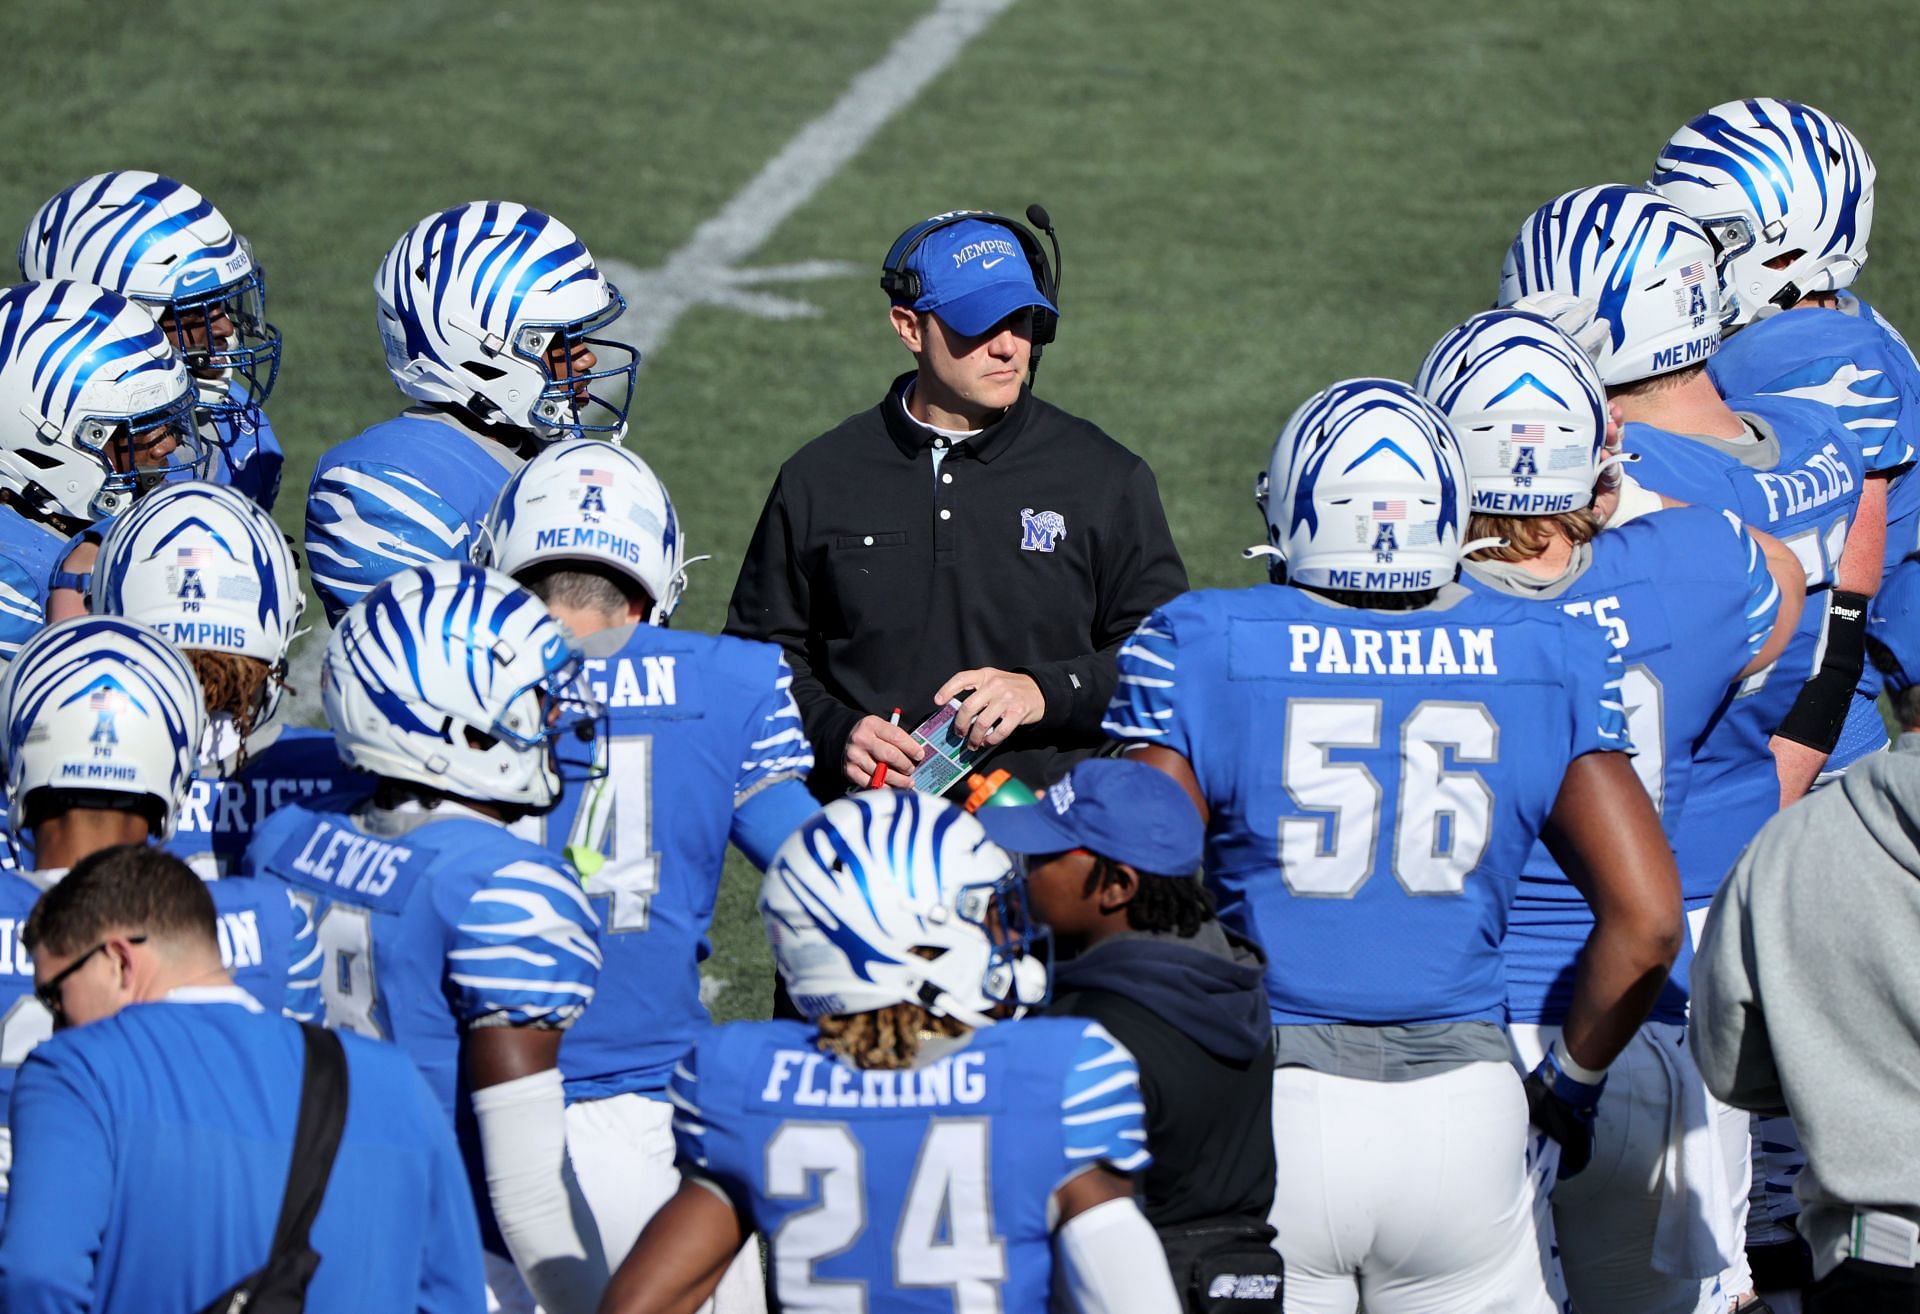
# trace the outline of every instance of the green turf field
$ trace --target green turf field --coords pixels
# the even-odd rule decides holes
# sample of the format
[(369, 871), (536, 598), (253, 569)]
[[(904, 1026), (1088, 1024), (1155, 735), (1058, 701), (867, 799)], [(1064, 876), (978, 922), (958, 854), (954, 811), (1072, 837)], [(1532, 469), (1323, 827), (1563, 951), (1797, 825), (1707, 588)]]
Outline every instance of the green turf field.
[[(1901, 0), (1810, 6), (1798, 0), (1719, 6), (1594, 1), (1304, 4), (1293, 0), (1018, 0), (743, 262), (854, 261), (861, 272), (761, 288), (817, 307), (816, 317), (778, 320), (696, 303), (649, 359), (635, 403), (634, 444), (668, 481), (697, 552), (709, 552), (679, 615), (684, 626), (717, 627), (752, 523), (777, 465), (795, 445), (876, 398), (906, 358), (887, 332), (876, 267), (894, 234), (923, 215), (965, 204), (1015, 212), (1036, 198), (1051, 208), (1066, 249), (1062, 333), (1040, 376), (1045, 395), (1099, 423), (1155, 465), (1176, 535), (1197, 585), (1251, 581), (1237, 549), (1262, 537), (1249, 486), (1289, 408), (1334, 377), (1410, 373), (1439, 332), (1490, 301), (1505, 244), (1534, 205), (1574, 185), (1643, 179), (1659, 143), (1692, 113), (1739, 94), (1793, 95), (1835, 113), (1863, 138), (1881, 168), (1873, 252), (1862, 290), (1900, 324), (1920, 325), (1920, 158), (1912, 61), (1920, 12)], [(127, 166), (168, 172), (204, 190), (253, 241), (288, 348), (270, 413), (290, 455), (280, 519), (295, 532), (314, 453), (399, 409), (374, 333), (370, 277), (387, 245), (429, 210), (482, 196), (519, 200), (559, 214), (603, 260), (656, 268), (931, 7), (931, 0), (699, 0), (511, 6), (443, 1), (23, 0), (8, 7), (0, 66), (0, 235), (9, 241), (44, 198), (88, 173)], [(759, 1010), (769, 976), (745, 864), (737, 865), (714, 936), (723, 1015)]]

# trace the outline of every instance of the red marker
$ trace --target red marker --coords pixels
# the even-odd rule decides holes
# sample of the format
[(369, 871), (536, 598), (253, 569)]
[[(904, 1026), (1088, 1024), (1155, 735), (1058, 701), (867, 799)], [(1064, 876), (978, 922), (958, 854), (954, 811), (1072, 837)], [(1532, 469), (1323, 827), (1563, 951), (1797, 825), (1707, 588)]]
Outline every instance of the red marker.
[[(888, 769), (885, 762), (879, 762), (876, 767), (869, 781), (869, 789), (878, 789), (883, 787), (885, 783)], [(900, 725), (901, 709), (897, 707), (892, 710), (890, 724), (895, 727)]]

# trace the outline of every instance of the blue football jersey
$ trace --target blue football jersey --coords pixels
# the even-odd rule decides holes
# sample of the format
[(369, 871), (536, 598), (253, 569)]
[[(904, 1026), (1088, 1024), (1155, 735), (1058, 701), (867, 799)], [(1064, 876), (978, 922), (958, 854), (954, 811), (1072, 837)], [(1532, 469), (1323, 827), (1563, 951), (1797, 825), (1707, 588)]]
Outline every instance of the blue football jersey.
[(29, 519), (10, 506), (0, 505), (0, 663), (10, 662), (28, 640), (44, 628), (49, 580), (59, 563), (68, 538), (40, 522)]
[(1804, 568), (1809, 594), (1800, 624), (1785, 653), (1774, 665), (1746, 680), (1697, 753), (1691, 801), (1674, 837), (1684, 896), (1691, 908), (1708, 903), (1743, 846), (1779, 808), (1779, 779), (1768, 741), (1815, 670), (1824, 635), (1827, 598), (1858, 502), (1864, 474), (1857, 447), (1830, 407), (1794, 397), (1744, 397), (1728, 401), (1735, 411), (1758, 424), (1771, 442), (1738, 444), (1671, 433), (1633, 422), (1625, 426), (1625, 448), (1638, 456), (1633, 477), (1645, 486), (1690, 504), (1724, 510), (1779, 539), (1794, 552)]
[(349, 809), (370, 794), (375, 778), (347, 767), (340, 759), (334, 736), (327, 730), (273, 725), (253, 735), (245, 762), (230, 775), (194, 778), (177, 820), (175, 833), (167, 847), (210, 879), (231, 872), (245, 852), (254, 829), (265, 818), (291, 802), (330, 796), (331, 806)]
[[(816, 808), (803, 783), (813, 759), (790, 688), (792, 672), (777, 646), (639, 625), (612, 656), (595, 656), (593, 634), (586, 639), (585, 679), (608, 713), (608, 742), (589, 745), (563, 738), (562, 756), (601, 753), (604, 772), (583, 784), (584, 771), (563, 770), (570, 783), (555, 809), (525, 823), (549, 849), (572, 859), (600, 916), (604, 964), (592, 1008), (566, 1035), (559, 1060), (571, 1100), (666, 1089), (674, 1061), (710, 1021), (699, 996), (699, 963), (711, 952), (705, 935), (711, 923), (729, 838), (737, 834), (743, 815), (787, 793), (788, 833)], [(601, 632), (617, 643), (622, 631)]]
[[(1731, 699), (1738, 672), (1760, 652), (1779, 613), (1780, 595), (1757, 542), (1732, 515), (1699, 506), (1656, 512), (1601, 534), (1591, 545), (1587, 568), (1551, 592), (1525, 594), (1598, 624), (1625, 663), (1622, 691), (1637, 773), (1661, 815), (1671, 841), (1687, 806), (1695, 752)], [(1594, 925), (1591, 908), (1538, 841), (1524, 865), (1504, 940), (1510, 1020), (1562, 1025), (1571, 1001), (1575, 961)], [(1684, 1022), (1685, 992), (1671, 986), (1652, 1017), (1657, 1021)], [(1461, 577), (1471, 588), (1507, 592), (1477, 572), (1486, 569), (1469, 562)]]
[[(216, 929), (223, 963), (235, 981), (266, 1009), (302, 1021), (316, 1020), (320, 1011), (319, 972), (320, 954), (311, 921), (282, 887), (246, 880), (218, 882), (209, 887), (216, 908)], [(16, 1071), (34, 1047), (52, 1034), (52, 1017), (33, 995), (33, 962), (18, 937), (33, 906), (53, 879), (50, 875), (0, 872), (0, 1145), (7, 1137), (5, 1121)], [(7, 1189), (4, 1173), (0, 1173), (0, 1217), (4, 1217)]]
[[(1793, 396), (1830, 405), (1859, 445), (1866, 473), (1896, 472), (1888, 487), (1884, 574), (1920, 545), (1920, 482), (1904, 470), (1920, 452), (1920, 368), (1900, 334), (1865, 303), (1847, 294), (1838, 310), (1806, 308), (1765, 318), (1729, 337), (1707, 368), (1723, 394)], [(1829, 769), (1841, 768), (1886, 744), (1886, 730), (1875, 702), (1883, 683), (1871, 662), (1865, 668), (1845, 727), (1828, 762)]]
[(330, 624), (387, 577), (403, 569), (442, 560), (467, 560), (476, 528), (509, 478), (524, 462), (499, 442), (475, 435), (431, 411), (414, 408), (324, 452), (309, 485), (305, 534), (307, 565)]
[(861, 1070), (818, 1049), (812, 1024), (795, 1022), (736, 1023), (708, 1030), (675, 1070), (671, 1091), (679, 1166), (718, 1185), (760, 1235), (770, 1238), (769, 1273), (773, 1303), (790, 1314), (843, 1309), (849, 1287), (865, 1292), (864, 1308), (946, 1314), (965, 1309), (1044, 1310), (1053, 1272), (1048, 1203), (1061, 1184), (1095, 1164), (1134, 1174), (1149, 1166), (1143, 1101), (1132, 1055), (1096, 1022), (1045, 1016), (983, 1028), (956, 1051), (908, 1070)]
[(212, 451), (207, 478), (213, 482), (229, 485), (265, 510), (271, 511), (277, 498), (284, 465), (284, 454), (264, 410), (256, 407), (231, 416), (225, 415), (202, 424), (202, 431), (211, 441)]
[(1501, 943), (1517, 881), (1572, 760), (1588, 752), (1628, 750), (1620, 657), (1592, 622), (1536, 603), (1449, 587), (1429, 607), (1401, 612), (1350, 609), (1299, 588), (1262, 585), (1247, 589), (1188, 593), (1151, 615), (1118, 653), (1119, 681), (1104, 724), (1115, 738), (1173, 748), (1191, 764), (1210, 809), (1205, 868), (1225, 921), (1266, 948), (1269, 1003), (1276, 1024), (1412, 1024), (1505, 1019), (1506, 988)]
[[(198, 1310), (266, 1260), (286, 1183), (306, 1053), (295, 1025), (254, 1010), (232, 989), (178, 990), (165, 1001), (132, 1005), (110, 1018), (62, 1032), (34, 1052), (19, 1073), (11, 1107), (17, 1130), (12, 1167), (15, 1210), (0, 1238), (0, 1306), (16, 1314), (86, 1309), (102, 1313)], [(395, 1049), (346, 1036), (348, 1105), (340, 1144), (310, 1236), (322, 1259), (306, 1293), (306, 1308), (385, 1314), (471, 1314), (486, 1307), (480, 1239), (453, 1136), (418, 1071)]]

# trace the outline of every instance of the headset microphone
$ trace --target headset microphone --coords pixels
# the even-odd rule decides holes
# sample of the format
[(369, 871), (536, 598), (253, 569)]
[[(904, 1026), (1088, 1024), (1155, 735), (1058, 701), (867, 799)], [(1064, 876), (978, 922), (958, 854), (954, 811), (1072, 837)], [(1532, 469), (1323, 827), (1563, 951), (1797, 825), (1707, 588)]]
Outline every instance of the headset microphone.
[(1036, 325), (1030, 359), (1028, 381), (1029, 388), (1033, 385), (1044, 346), (1053, 339), (1057, 328), (1061, 259), (1059, 243), (1048, 212), (1045, 207), (1036, 202), (1029, 204), (1025, 212), (1028, 222), (1045, 233), (1051, 245), (1053, 257), (1044, 290), (1056, 306), (1053, 312), (1035, 309), (1036, 319), (1045, 316), (1044, 326)]
[(1025, 215), (1030, 224), (1044, 232), (1051, 244), (1053, 256), (1051, 272), (1052, 298), (1058, 307), (1062, 265), (1060, 249), (1056, 233), (1046, 208), (1038, 203), (1033, 203), (1026, 208)]

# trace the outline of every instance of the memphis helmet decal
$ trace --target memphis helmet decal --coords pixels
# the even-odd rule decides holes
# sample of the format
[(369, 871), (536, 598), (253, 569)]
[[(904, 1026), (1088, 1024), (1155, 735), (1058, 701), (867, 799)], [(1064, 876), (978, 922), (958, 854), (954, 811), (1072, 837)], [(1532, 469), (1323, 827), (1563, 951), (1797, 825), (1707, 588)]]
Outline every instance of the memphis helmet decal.
[(1589, 506), (1602, 466), (1608, 419), (1605, 389), (1595, 367), (1577, 343), (1546, 319), (1516, 310), (1497, 310), (1475, 315), (1441, 338), (1422, 365), (1417, 386), (1450, 420), (1464, 456), (1474, 512), (1502, 515), (1559, 514)]
[[(284, 660), (305, 606), (295, 555), (271, 517), (249, 499), (227, 487), (203, 482), (169, 484), (148, 495), (109, 529), (93, 574), (91, 605), (97, 613), (130, 616), (156, 626), (187, 647), (207, 647), (240, 653), (276, 665)], [(189, 561), (203, 578), (199, 598), (185, 598), (177, 577)], [(220, 628), (230, 639), (187, 642), (185, 637), (208, 629), (207, 619), (231, 620)]]
[[(1875, 166), (1856, 136), (1827, 114), (1792, 100), (1753, 98), (1720, 104), (1689, 121), (1664, 145), (1654, 166), (1650, 186), (1699, 220), (1716, 240), (1726, 324), (1744, 324), (1774, 309), (1789, 308), (1808, 293), (1841, 290), (1852, 283), (1866, 260), (1874, 208)], [(1789, 256), (1777, 269), (1767, 264)]]
[(22, 829), (28, 794), (42, 787), (87, 788), (148, 796), (162, 804), (161, 839), (169, 839), (195, 770), (206, 721), (202, 691), (192, 669), (180, 652), (149, 628), (117, 617), (78, 617), (47, 629), (24, 647), (0, 683), (0, 711), (6, 727), (10, 827)]
[(1267, 470), (1256, 480), (1255, 497), (1268, 526), (1268, 544), (1248, 553), (1276, 557), (1287, 582), (1374, 592), (1411, 592), (1440, 587), (1454, 576), (1462, 544), (1466, 475), (1458, 444), (1445, 416), (1405, 383), (1377, 378), (1359, 378), (1336, 383), (1299, 406), (1274, 444)]
[[(85, 178), (47, 201), (30, 221), (18, 249), (24, 279), (68, 278), (100, 285), (147, 306), (155, 317), (170, 311), (181, 337), (175, 348), (194, 356), (193, 365), (238, 373), (239, 386), (217, 388), (208, 402), (213, 410), (233, 418), (258, 409), (272, 390), (281, 353), (281, 334), (266, 320), (264, 278), (246, 241), (207, 198), (182, 182), (146, 171), (116, 171)], [(234, 333), (216, 342), (209, 329), (204, 346), (191, 347), (184, 331), (191, 315), (217, 310), (228, 315)]]
[(1607, 326), (1607, 337), (1594, 361), (1609, 387), (1704, 363), (1718, 347), (1721, 309), (1713, 246), (1695, 219), (1648, 189), (1612, 184), (1573, 190), (1540, 207), (1521, 227), (1504, 260), (1498, 298), (1501, 307), (1540, 292), (1558, 292), (1594, 301), (1596, 318)]

